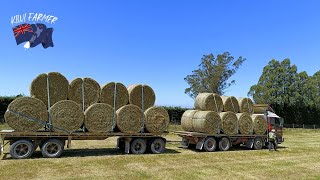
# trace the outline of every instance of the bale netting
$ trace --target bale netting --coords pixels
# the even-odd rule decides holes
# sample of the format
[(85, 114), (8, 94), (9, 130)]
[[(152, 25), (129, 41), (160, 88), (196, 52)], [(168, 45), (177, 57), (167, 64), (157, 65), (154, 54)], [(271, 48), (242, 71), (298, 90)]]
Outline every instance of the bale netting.
[(181, 124), (182, 128), (186, 131), (194, 131), (193, 124), (193, 117), (196, 112), (198, 112), (198, 110), (188, 110), (184, 112), (181, 118)]
[(195, 100), (194, 107), (195, 105), (195, 109), (203, 110), (204, 111), (208, 111), (221, 112), (223, 109), (223, 103), (221, 98), (218, 94), (210, 93), (201, 93), (199, 94), (198, 94)]
[(246, 135), (254, 133), (253, 132), (253, 122), (251, 117), (249, 113), (238, 113), (236, 114), (238, 119), (239, 129), (240, 134), (242, 134)]
[(168, 112), (162, 107), (150, 107), (144, 112), (145, 118), (145, 127), (147, 132), (154, 133), (164, 132), (167, 128), (170, 120)]
[(263, 114), (254, 114), (250, 117), (252, 117), (253, 123), (253, 129), (255, 134), (259, 134), (261, 135), (266, 133), (267, 127), (267, 123), (265, 119)]
[[(41, 74), (34, 79), (31, 84), (30, 89), (30, 93), (31, 97), (37, 98), (44, 102), (48, 107), (48, 91), (49, 89), (50, 102), (50, 106), (61, 100), (66, 100), (68, 97), (68, 89), (69, 83), (67, 79), (61, 74), (57, 72), (51, 72), (47, 74), (45, 73)], [(49, 85), (49, 87), (47, 87), (47, 82)]]
[(223, 102), (223, 111), (226, 112), (230, 111), (236, 113), (240, 112), (239, 111), (239, 104), (237, 99), (233, 96), (221, 96), (221, 98)]
[(252, 114), (253, 112), (253, 103), (251, 99), (249, 98), (238, 98), (239, 106), (239, 111), (240, 113), (245, 112)]
[(144, 114), (141, 109), (138, 106), (134, 105), (130, 104), (132, 105), (126, 105), (122, 107), (116, 111), (117, 118), (116, 125), (117, 123), (117, 127), (121, 132), (128, 133), (138, 133), (143, 127), (144, 126), (143, 121), (145, 118)]
[(113, 124), (115, 127), (116, 116), (115, 116), (113, 107), (105, 103), (96, 103), (87, 108), (85, 112), (84, 113), (85, 117), (84, 124), (85, 126), (89, 132), (112, 132), (113, 130)]
[(73, 132), (79, 129), (83, 123), (84, 121), (84, 114), (82, 110), (82, 107), (77, 103), (73, 101), (69, 100), (62, 100), (53, 105), (50, 109), (50, 115), (53, 128), (54, 131), (60, 131), (65, 132), (63, 131)]
[[(127, 88), (128, 89), (129, 97), (129, 103), (135, 105), (144, 110), (145, 110), (153, 106), (154, 106), (155, 100), (155, 94), (153, 90), (150, 86), (147, 85), (135, 84), (136, 85), (132, 85)], [(143, 99), (142, 98), (143, 96)], [(142, 102), (143, 101), (143, 104)]]
[(88, 78), (76, 78), (70, 83), (69, 88), (68, 95), (68, 99), (73, 101), (81, 105), (82, 108), (84, 102), (84, 110), (88, 108), (91, 105), (98, 102), (99, 101), (100, 93), (100, 86), (94, 79)]
[(232, 112), (228, 111), (229, 112), (224, 112), (220, 113), (220, 115), (222, 122), (222, 129), (225, 135), (226, 134), (231, 135), (238, 134), (238, 120), (236, 114)]
[[(121, 83), (110, 82), (101, 87), (100, 101), (101, 103), (105, 103), (108, 104), (113, 107), (114, 107), (114, 105), (116, 110), (122, 107), (123, 106), (128, 104), (129, 100), (129, 94), (127, 88)], [(116, 93), (115, 91), (116, 89)]]
[[(10, 103), (4, 116), (5, 120), (10, 127), (16, 131), (26, 132), (39, 130), (40, 128), (44, 127), (44, 125), (40, 123), (40, 122), (47, 123), (48, 118), (47, 107), (41, 100), (35, 98), (29, 97), (21, 97), (16, 99)], [(41, 121), (37, 122), (35, 121)]]
[(194, 131), (199, 132), (211, 134), (219, 134), (221, 129), (221, 119), (218, 113), (217, 112), (209, 111), (199, 111), (195, 113), (193, 117), (193, 126)]

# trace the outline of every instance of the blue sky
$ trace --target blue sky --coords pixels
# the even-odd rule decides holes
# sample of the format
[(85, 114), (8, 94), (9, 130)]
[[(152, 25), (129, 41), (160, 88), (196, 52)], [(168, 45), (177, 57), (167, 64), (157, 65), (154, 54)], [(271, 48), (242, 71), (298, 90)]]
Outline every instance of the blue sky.
[[(258, 3), (257, 1), (171, 1), (167, 0), (141, 1), (64, 1), (60, 0), (52, 1), (6, 1), (2, 1), (0, 8), (0, 95), (15, 95), (21, 93), (29, 96), (29, 85), (33, 78), (42, 72), (58, 71), (65, 75), (70, 81), (77, 77), (91, 77), (97, 80), (101, 85), (113, 81), (121, 82), (126, 85), (140, 83), (151, 85), (155, 91), (157, 96), (156, 104), (189, 107), (193, 107), (193, 100), (183, 92), (189, 85), (182, 79), (198, 67), (202, 55), (211, 53), (216, 54), (228, 51), (235, 57), (242, 56), (248, 59), (231, 79), (236, 79), (236, 84), (227, 90), (226, 95), (241, 96), (246, 96), (250, 86), (256, 83), (262, 72), (263, 67), (273, 58), (280, 60), (290, 58), (292, 63), (298, 65), (298, 71), (306, 71), (310, 76), (320, 69), (320, 10), (320, 1), (266, 1)], [(23, 49), (23, 44), (16, 46), (10, 21), (12, 16), (24, 13), (39, 13), (55, 15), (59, 18), (55, 24), (46, 26), (54, 28), (53, 39), (56, 47), (45, 49), (40, 46), (27, 50)]]

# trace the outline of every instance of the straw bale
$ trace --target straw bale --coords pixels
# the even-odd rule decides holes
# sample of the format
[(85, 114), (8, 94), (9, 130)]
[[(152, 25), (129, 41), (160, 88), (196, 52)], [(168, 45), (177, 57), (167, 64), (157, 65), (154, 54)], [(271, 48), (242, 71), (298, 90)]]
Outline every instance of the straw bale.
[[(129, 93), (129, 103), (137, 106), (142, 109), (143, 107), (143, 111), (144, 111), (150, 107), (154, 106), (155, 100), (155, 94), (153, 90), (150, 86), (147, 85), (135, 84), (136, 85), (132, 85), (127, 88)], [(143, 90), (143, 101), (144, 103), (142, 105), (142, 88)]]
[(145, 116), (145, 127), (147, 132), (154, 133), (164, 132), (167, 128), (170, 120), (168, 112), (162, 107), (150, 107), (144, 112)]
[(130, 104), (131, 105), (126, 105), (120, 108), (116, 111), (117, 117), (117, 122), (116, 120), (117, 127), (121, 132), (128, 133), (135, 133), (140, 132), (140, 131), (144, 125), (143, 122), (143, 121), (145, 118), (144, 114), (141, 109), (138, 106)]
[(221, 112), (223, 109), (223, 103), (221, 98), (219, 95), (212, 93), (202, 93), (198, 94), (195, 100), (195, 105), (194, 103), (195, 109), (199, 110), (208, 111)]
[(221, 96), (223, 103), (223, 110), (224, 112), (231, 111), (231, 112), (238, 113), (239, 111), (239, 104), (237, 99), (233, 96)]
[(60, 131), (60, 130), (56, 128), (60, 128), (70, 132), (74, 132), (80, 128), (84, 121), (84, 114), (82, 110), (82, 107), (77, 103), (73, 101), (69, 100), (62, 100), (53, 105), (50, 109), (50, 115), (53, 127), (54, 127), (53, 131)]
[(102, 87), (100, 97), (100, 102), (108, 104), (113, 107), (114, 107), (114, 93), (116, 87), (116, 91), (115, 108), (117, 110), (123, 106), (128, 104), (129, 100), (129, 96), (127, 88), (121, 83), (109, 82), (111, 83), (108, 83), (103, 86)]
[(46, 73), (41, 74), (34, 79), (31, 84), (30, 89), (30, 93), (31, 97), (37, 98), (41, 100), (48, 106), (48, 102), (47, 83), (47, 77), (49, 81), (50, 106), (61, 100), (66, 100), (68, 97), (68, 88), (69, 84), (67, 79), (61, 74), (57, 72), (51, 72), (47, 74), (44, 74)]
[[(47, 108), (45, 104), (40, 100), (35, 98), (27, 97), (21, 97), (16, 99), (10, 103), (4, 116), (5, 120), (11, 128), (12, 128), (16, 131), (26, 132), (31, 131), (35, 131), (45, 126), (43, 124), (30, 120), (28, 120), (25, 116), (44, 122), (44, 123), (47, 122), (48, 118)], [(24, 115), (23, 116), (13, 113), (14, 112)]]
[[(85, 108), (84, 110), (88, 108), (89, 106), (98, 102), (99, 101), (100, 93), (100, 86), (94, 79), (88, 78), (76, 78), (70, 83), (69, 88), (68, 95), (68, 99), (80, 104), (81, 108), (83, 105), (83, 100), (84, 102)], [(82, 96), (82, 89), (84, 86), (84, 99)]]
[(222, 129), (225, 135), (226, 134), (231, 135), (238, 134), (238, 120), (236, 114), (230, 111), (226, 112), (219, 113), (222, 121)]
[(253, 103), (251, 99), (249, 98), (238, 98), (239, 106), (239, 112), (246, 112), (252, 114), (253, 112)]
[(199, 111), (195, 113), (193, 117), (193, 127), (194, 131), (199, 132), (211, 134), (219, 134), (221, 129), (221, 119), (218, 113), (217, 112), (209, 111)]
[(267, 123), (265, 119), (263, 114), (254, 114), (250, 117), (252, 117), (253, 123), (253, 129), (255, 134), (259, 134), (261, 135), (266, 133), (267, 127)]
[(114, 129), (112, 129), (112, 125), (116, 123), (116, 117), (114, 113), (115, 113), (113, 107), (105, 103), (96, 103), (87, 108), (85, 112), (84, 111), (85, 118), (84, 123), (89, 132), (110, 132)]
[(253, 122), (251, 117), (249, 113), (237, 113), (238, 122), (239, 126), (239, 132), (242, 134), (252, 134), (253, 132)]
[(186, 110), (183, 114), (181, 118), (181, 124), (182, 128), (186, 131), (194, 131), (193, 124), (193, 117), (196, 112), (198, 112), (198, 110)]

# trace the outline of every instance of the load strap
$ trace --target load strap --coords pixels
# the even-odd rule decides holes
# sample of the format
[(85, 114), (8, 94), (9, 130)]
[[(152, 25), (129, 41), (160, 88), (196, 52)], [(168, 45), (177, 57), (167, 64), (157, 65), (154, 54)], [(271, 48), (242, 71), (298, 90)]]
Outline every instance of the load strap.
[(141, 129), (141, 133), (144, 133), (144, 85), (142, 85), (141, 91), (142, 95), (141, 96), (142, 100), (141, 98), (142, 105), (141, 106), (142, 112), (142, 116), (141, 121), (142, 119)]
[(111, 132), (113, 132), (115, 127), (115, 123), (116, 109), (116, 105), (117, 91), (117, 84), (115, 81), (114, 86), (114, 96), (113, 101), (114, 99), (113, 104), (113, 108), (114, 106), (113, 111), (113, 116), (112, 121)]

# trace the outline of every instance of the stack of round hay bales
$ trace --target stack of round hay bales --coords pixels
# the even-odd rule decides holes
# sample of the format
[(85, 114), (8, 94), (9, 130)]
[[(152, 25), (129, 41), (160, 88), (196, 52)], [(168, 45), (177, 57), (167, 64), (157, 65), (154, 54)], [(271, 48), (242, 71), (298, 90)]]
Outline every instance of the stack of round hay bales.
[(222, 129), (225, 134), (231, 135), (238, 134), (238, 129), (239, 125), (238, 124), (238, 120), (236, 114), (232, 112), (228, 111), (229, 112), (221, 112), (220, 115), (222, 122)]
[(155, 133), (164, 132), (167, 128), (169, 124), (169, 115), (167, 111), (162, 107), (150, 107), (144, 112), (145, 118), (144, 120), (146, 131), (151, 133)]
[(156, 99), (155, 94), (152, 88), (149, 86), (148, 85), (134, 84), (135, 85), (131, 85), (126, 89), (128, 89), (129, 97), (129, 103), (137, 106), (143, 110), (144, 111), (149, 108), (153, 106), (154, 106), (155, 100)]
[(184, 112), (181, 118), (181, 124), (182, 128), (186, 131), (195, 131), (193, 127), (193, 117), (196, 112), (198, 112), (198, 110), (188, 110)]
[(223, 109), (223, 103), (221, 98), (219, 95), (212, 93), (202, 93), (198, 94), (195, 100), (195, 105), (194, 103), (195, 109), (204, 111), (208, 111), (221, 112)]
[(239, 111), (239, 104), (237, 99), (233, 96), (221, 96), (221, 98), (223, 102), (223, 111), (226, 112), (230, 111), (236, 113), (240, 112)]
[(252, 114), (253, 112), (253, 103), (251, 99), (249, 98), (238, 98), (239, 106), (239, 112), (241, 113), (246, 112)]
[(263, 114), (254, 114), (250, 117), (252, 117), (253, 123), (253, 129), (256, 135), (257, 134), (261, 134), (261, 135), (266, 133), (267, 129), (267, 123), (265, 119)]
[(143, 121), (145, 118), (145, 116), (141, 109), (138, 106), (130, 104), (131, 105), (126, 105), (118, 109), (116, 112), (117, 117), (116, 124), (118, 128), (121, 132), (128, 133), (137, 133), (141, 131), (144, 126)]
[(102, 85), (100, 96), (100, 102), (108, 104), (113, 107), (117, 110), (123, 106), (128, 104), (129, 100), (129, 94), (127, 88), (121, 83), (109, 82), (111, 83), (108, 83), (103, 86)]
[(253, 122), (251, 117), (249, 113), (237, 113), (238, 122), (239, 126), (239, 130), (240, 134), (246, 135), (254, 133), (253, 132)]
[(82, 107), (84, 103), (84, 110), (86, 109), (91, 105), (98, 102), (99, 101), (100, 93), (100, 86), (94, 79), (88, 78), (76, 78), (70, 83), (69, 88), (68, 95), (68, 99), (73, 101), (81, 105), (81, 107)]

